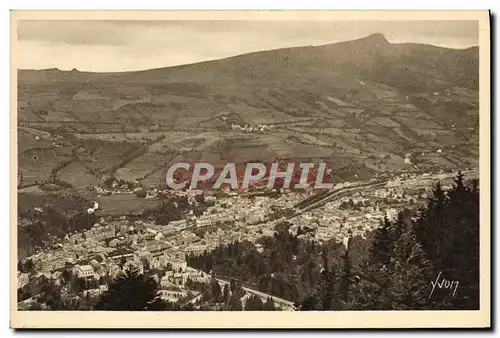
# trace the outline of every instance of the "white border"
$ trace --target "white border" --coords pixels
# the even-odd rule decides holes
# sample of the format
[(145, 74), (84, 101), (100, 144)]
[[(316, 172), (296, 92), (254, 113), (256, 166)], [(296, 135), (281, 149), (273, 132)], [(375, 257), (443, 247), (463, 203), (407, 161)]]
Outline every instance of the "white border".
[[(319, 0), (311, 0), (304, 2), (290, 0), (272, 1), (274, 2), (260, 0), (248, 1), (201, 1), (185, 0), (181, 2), (157, 2), (148, 0), (132, 1), (89, 0), (81, 3), (64, 1), (53, 1), (4, 1), (0, 5), (3, 9), (0, 13), (0, 37), (2, 49), (2, 79), (3, 93), (8, 93), (10, 89), (9, 72), (10, 66), (9, 29), (10, 31), (8, 9), (141, 9), (366, 9), (478, 9), (492, 9), (495, 13), (499, 12), (500, 2), (491, 0), (461, 1), (457, 0), (446, 3), (434, 1), (424, 0), (409, 2), (380, 0), (375, 2), (366, 0), (365, 1), (353, 0), (344, 3), (336, 2), (328, 6), (327, 2)], [(0, 203), (5, 222), (1, 230), (4, 241), (2, 258), (6, 266), (10, 265), (9, 234), (9, 207), (10, 197), (9, 190), (10, 167), (7, 161), (3, 161), (0, 171), (1, 175), (2, 192)], [(4, 94), (1, 98), (5, 114), (0, 114), (0, 125), (2, 129), (0, 133), (0, 146), (4, 155), (10, 152), (9, 124), (9, 96)], [(8, 326), (7, 322), (10, 316), (10, 304), (3, 302), (2, 314), (4, 331)], [(10, 282), (8, 272), (2, 279), (2, 289), (7, 292)], [(79, 334), (100, 337), (104, 334), (98, 332), (82, 332)], [(500, 210), (500, 203), (498, 199), (491, 210)], [(416, 335), (432, 336), (437, 333), (421, 332)], [(7, 332), (2, 332), (2, 336), (15, 334), (11, 329)], [(497, 229), (494, 243), (498, 243), (499, 232)], [(364, 333), (352, 332), (348, 335), (360, 336)], [(144, 335), (152, 334), (148, 332), (133, 333), (131, 334)], [(496, 71), (491, 81), (498, 80)], [(262, 333), (258, 335), (274, 335), (278, 333)], [(498, 33), (492, 43), (498, 43)], [(494, 154), (498, 157), (498, 146)], [(335, 334), (345, 334), (345, 332), (335, 332)], [(496, 160), (492, 166), (496, 168)], [(54, 332), (46, 332), (51, 335)], [(179, 334), (171, 332), (167, 334)], [(496, 95), (498, 91), (491, 94)], [(497, 128), (498, 119), (495, 124)], [(72, 333), (64, 333), (68, 335)]]

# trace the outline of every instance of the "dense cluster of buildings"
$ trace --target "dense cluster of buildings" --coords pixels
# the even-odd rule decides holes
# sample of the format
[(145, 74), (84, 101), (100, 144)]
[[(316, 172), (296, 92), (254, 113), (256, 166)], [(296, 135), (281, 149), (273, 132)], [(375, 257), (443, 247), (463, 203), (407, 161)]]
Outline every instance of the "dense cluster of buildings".
[[(229, 194), (216, 197), (210, 196), (212, 204), (200, 215), (196, 216), (188, 211), (186, 218), (161, 225), (149, 220), (133, 220), (123, 216), (102, 218), (89, 229), (84, 232), (69, 234), (50, 250), (39, 252), (29, 258), (34, 264), (37, 275), (41, 274), (54, 279), (60, 279), (62, 271), (70, 269), (76, 277), (86, 280), (111, 280), (131, 266), (142, 272), (153, 270), (158, 272), (156, 277), (164, 293), (165, 300), (185, 297), (188, 291), (185, 287), (188, 280), (205, 282), (210, 279), (205, 273), (189, 268), (186, 259), (187, 255), (198, 255), (224, 244), (247, 240), (254, 243), (262, 236), (273, 236), (276, 224), (283, 221), (283, 217), (273, 217), (277, 211), (289, 210), (307, 197), (306, 192), (285, 192), (274, 197)], [(393, 219), (402, 208), (421, 204), (432, 192), (434, 181), (441, 180), (445, 189), (450, 187), (452, 175), (430, 176), (404, 174), (388, 180), (386, 184), (372, 187), (330, 201), (322, 206), (284, 219), (291, 223), (289, 231), (296, 234), (300, 228), (309, 230), (299, 235), (321, 241), (335, 239), (341, 242), (348, 236), (362, 236), (378, 227), (384, 216)], [(29, 282), (28, 274), (18, 273), (18, 288)], [(102, 283), (93, 293), (103, 292)]]

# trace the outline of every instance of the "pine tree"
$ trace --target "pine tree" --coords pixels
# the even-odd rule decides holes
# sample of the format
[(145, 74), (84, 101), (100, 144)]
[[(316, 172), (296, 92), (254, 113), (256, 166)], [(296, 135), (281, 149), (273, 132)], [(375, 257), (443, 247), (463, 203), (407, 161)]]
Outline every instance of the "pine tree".
[(317, 293), (313, 293), (301, 301), (296, 303), (295, 307), (302, 311), (310, 311), (321, 310), (322, 308), (321, 299), (320, 299), (318, 294)]
[(157, 285), (154, 279), (146, 277), (139, 273), (138, 269), (130, 267), (124, 274), (118, 276), (116, 280), (112, 282), (107, 291), (103, 293), (96, 306), (96, 310), (127, 311), (162, 310), (165, 309), (165, 305), (157, 296)]
[(273, 298), (269, 297), (268, 297), (265, 304), (264, 303), (263, 309), (266, 311), (275, 311), (276, 309), (275, 304)]
[(397, 221), (391, 223), (390, 227), (394, 233), (395, 239), (392, 249), (389, 253), (389, 261), (387, 265), (380, 262), (369, 262), (358, 267), (355, 273), (359, 278), (359, 282), (353, 286), (352, 297), (346, 304), (346, 308), (361, 310), (402, 310), (431, 308), (432, 304), (428, 300), (430, 289), (430, 274), (432, 270), (432, 266), (417, 240), (411, 223), (399, 213)]
[(247, 300), (245, 304), (245, 311), (262, 311), (264, 307), (264, 305), (259, 297), (255, 296), (256, 295), (251, 295)]
[(122, 253), (120, 260), (119, 265), (122, 270), (123, 268), (124, 264), (125, 266), (126, 260), (126, 259)]
[(388, 310), (391, 297), (387, 291), (390, 285), (391, 276), (388, 272), (388, 267), (385, 265), (377, 264), (365, 263), (357, 267), (356, 276), (358, 276), (359, 280), (357, 284), (353, 285), (352, 296), (347, 303), (344, 304), (344, 309), (353, 310)]
[(229, 284), (225, 284), (224, 287), (223, 292), (224, 302), (226, 305), (229, 301), (231, 294)]
[(211, 284), (211, 290), (212, 298), (216, 301), (218, 301), (220, 298), (222, 294), (222, 292), (218, 281), (214, 279), (213, 280)]
[(341, 308), (341, 300), (342, 296), (338, 286), (340, 282), (334, 267), (330, 265), (324, 256), (324, 264), (325, 266), (320, 276), (320, 280), (314, 292), (295, 306), (300, 309), (298, 310), (305, 311), (335, 310)]
[(437, 268), (442, 265), (443, 245), (446, 240), (446, 231), (445, 226), (447, 197), (443, 190), (442, 190), (440, 182), (438, 182), (433, 192), (433, 197), (429, 199), (426, 207), (422, 209), (419, 216), (419, 220), (415, 225), (417, 239), (421, 245), (427, 256)]
[(384, 265), (388, 265), (390, 261), (390, 257), (393, 247), (395, 239), (395, 235), (393, 225), (386, 216), (381, 223), (380, 228), (376, 230), (371, 250), (370, 249), (371, 263), (379, 263)]
[(337, 282), (334, 271), (324, 270), (322, 274), (322, 281), (320, 285), (319, 291), (319, 295), (321, 299), (321, 310), (333, 310), (337, 294), (336, 286)]
[(453, 188), (445, 194), (438, 184), (435, 190), (434, 196), (420, 213), (415, 225), (418, 241), (422, 244), (422, 248), (434, 267), (433, 276), (440, 274), (448, 280), (459, 281), (460, 286), (456, 295), (451, 299), (445, 297), (441, 300), (446, 303), (452, 302), (455, 309), (479, 309), (479, 196), (478, 181), (474, 180), (466, 185), (463, 176), (459, 171), (455, 179)]
[(232, 295), (229, 300), (228, 307), (227, 309), (230, 311), (241, 311), (243, 310), (243, 306), (240, 298), (235, 295)]
[(424, 309), (429, 307), (428, 295), (431, 290), (430, 283), (431, 263), (427, 259), (420, 245), (416, 240), (414, 232), (410, 226), (403, 229), (401, 236), (396, 241), (392, 260), (391, 258), (390, 270), (392, 275), (389, 287), (387, 291), (392, 297), (392, 304), (388, 304), (389, 309), (396, 309), (409, 310)]
[(41, 288), (42, 292), (40, 297), (38, 300), (39, 302), (44, 303), (52, 310), (66, 310), (67, 308), (64, 300), (61, 296), (61, 289), (58, 285), (57, 287), (52, 281), (48, 280), (44, 282)]

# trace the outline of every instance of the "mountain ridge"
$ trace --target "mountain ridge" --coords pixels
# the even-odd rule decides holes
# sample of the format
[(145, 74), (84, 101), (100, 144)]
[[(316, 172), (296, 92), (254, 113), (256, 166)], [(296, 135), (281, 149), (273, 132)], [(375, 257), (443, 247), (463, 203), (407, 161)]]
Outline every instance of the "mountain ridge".
[[(81, 73), (94, 74), (119, 74), (143, 72), (188, 66), (236, 58), (242, 56), (255, 54), (293, 49), (323, 47), (347, 43), (376, 43), (388, 45), (415, 45), (433, 47), (439, 48), (444, 50), (455, 51), (479, 50), (479, 46), (474, 46), (463, 48), (454, 48), (446, 47), (430, 44), (411, 42), (392, 43), (381, 33), (372, 33), (372, 34), (356, 39), (329, 43), (317, 45), (309, 45), (290, 47), (285, 47), (266, 50), (262, 50), (251, 52), (215, 59), (207, 60), (191, 63), (138, 70), (130, 70), (114, 72), (104, 72), (82, 71), (74, 69)], [(18, 69), (18, 72), (24, 72), (31, 71), (36, 72), (51, 71), (70, 72), (73, 70), (62, 70), (58, 68), (47, 68), (45, 69)]]
[[(474, 167), (478, 160), (479, 58), (478, 49), (456, 50), (421, 44), (392, 44), (383, 36), (375, 35), (361, 39), (318, 46), (297, 47), (257, 52), (216, 60), (186, 65), (122, 73), (88, 73), (76, 71), (19, 71), (18, 86), (19, 161), (25, 186), (54, 177), (75, 184), (95, 183), (105, 175), (113, 174), (127, 180), (145, 180), (154, 186), (164, 177), (163, 168), (170, 157), (182, 157), (190, 161), (211, 158), (226, 161), (315, 159), (330, 162), (345, 179), (353, 172), (369, 174), (413, 169)], [(47, 140), (46, 144), (33, 140), (33, 133)], [(410, 166), (405, 159), (407, 153), (415, 154)], [(83, 176), (82, 171), (86, 174), (76, 181), (67, 175)]]

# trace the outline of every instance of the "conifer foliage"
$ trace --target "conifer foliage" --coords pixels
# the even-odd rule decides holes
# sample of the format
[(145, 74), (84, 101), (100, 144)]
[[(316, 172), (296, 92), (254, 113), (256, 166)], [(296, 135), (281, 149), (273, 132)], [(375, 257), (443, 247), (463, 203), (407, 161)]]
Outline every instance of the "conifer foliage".
[[(421, 216), (415, 224), (416, 236), (428, 258), (433, 264), (433, 275), (437, 276), (440, 272), (442, 277), (452, 281), (459, 281), (459, 286), (455, 295), (447, 299), (455, 309), (479, 309), (479, 192), (478, 181), (474, 180), (466, 185), (464, 181), (463, 176), (460, 172), (455, 179), (453, 188), (445, 193), (439, 184), (435, 188), (433, 197), (421, 212)], [(445, 293), (449, 295), (448, 289)]]
[[(381, 222), (381, 227), (375, 232), (369, 255), (362, 264), (351, 267), (348, 249), (344, 257), (344, 264), (322, 271), (322, 279), (314, 293), (298, 304), (299, 310), (413, 310), (436, 309), (478, 309), (479, 303), (479, 196), (478, 181), (473, 181), (466, 185), (460, 172), (452, 188), (445, 192), (438, 182), (433, 192), (433, 196), (421, 210), (416, 218), (412, 219), (400, 212), (396, 220), (392, 221), (386, 218)], [(438, 276), (449, 281), (456, 281), (460, 283), (456, 290), (450, 288), (446, 289), (433, 290), (431, 281), (436, 282)]]
[(125, 273), (119, 276), (110, 285), (108, 290), (101, 297), (96, 307), (96, 310), (125, 311), (152, 311), (167, 310), (167, 304), (157, 297), (157, 285), (154, 279), (145, 276), (136, 269), (131, 267)]
[[(417, 218), (412, 221), (400, 213), (397, 220), (392, 222), (385, 218), (374, 237), (369, 263), (359, 267), (360, 279), (350, 300), (350, 307), (360, 309), (402, 310), (409, 309), (477, 309), (479, 293), (479, 198), (478, 181), (473, 181), (468, 186), (464, 184), (463, 177), (460, 172), (456, 177), (454, 187), (445, 193), (442, 188), (441, 183), (437, 184), (426, 206), (421, 209)], [(433, 292), (431, 281), (435, 281), (439, 275), (447, 280), (460, 282), (460, 287), (455, 294), (449, 289)]]

